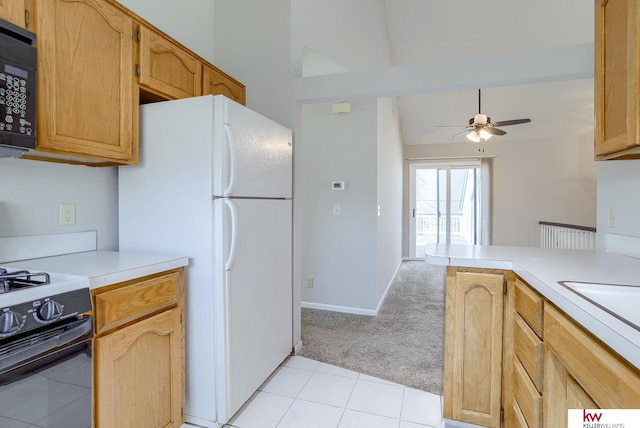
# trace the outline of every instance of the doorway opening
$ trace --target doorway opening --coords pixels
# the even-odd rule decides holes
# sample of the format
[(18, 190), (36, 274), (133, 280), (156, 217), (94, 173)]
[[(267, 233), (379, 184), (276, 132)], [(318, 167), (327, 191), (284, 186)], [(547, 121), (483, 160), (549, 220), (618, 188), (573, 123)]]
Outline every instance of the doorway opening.
[(480, 160), (466, 160), (464, 161), (414, 163), (410, 165), (410, 193), (411, 197), (409, 214), (410, 234), (410, 257), (416, 259), (425, 258), (425, 245), (439, 243), (480, 244), (481, 234)]

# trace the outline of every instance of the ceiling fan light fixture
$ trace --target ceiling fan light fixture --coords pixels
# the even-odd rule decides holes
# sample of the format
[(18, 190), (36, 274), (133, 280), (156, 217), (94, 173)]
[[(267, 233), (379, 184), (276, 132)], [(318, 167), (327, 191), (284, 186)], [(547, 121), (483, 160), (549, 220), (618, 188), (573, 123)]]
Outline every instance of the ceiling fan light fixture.
[(466, 138), (475, 143), (479, 143), (481, 140), (480, 136), (476, 130), (472, 130), (466, 134)]
[(486, 141), (489, 140), (492, 136), (486, 129), (482, 128), (478, 129), (474, 129), (470, 131), (466, 134), (467, 139), (475, 143), (478, 143), (482, 141)]
[(490, 117), (481, 113), (481, 90), (478, 88), (478, 113), (476, 114), (468, 120), (468, 126), (459, 126), (459, 128), (465, 128), (465, 130), (454, 135), (453, 138), (465, 135), (468, 140), (477, 143), (491, 139), (493, 135), (501, 136), (506, 134), (506, 132), (498, 128), (500, 127), (521, 124), (531, 122), (531, 119), (527, 118), (502, 121), (492, 122)]
[(484, 114), (479, 113), (475, 115), (474, 116), (473, 120), (475, 124), (477, 124), (486, 125), (489, 121), (489, 120), (488, 116)]
[(488, 132), (485, 128), (481, 128), (479, 131), (475, 131), (477, 132), (479, 137), (482, 141), (486, 141), (490, 139), (492, 136), (492, 134)]

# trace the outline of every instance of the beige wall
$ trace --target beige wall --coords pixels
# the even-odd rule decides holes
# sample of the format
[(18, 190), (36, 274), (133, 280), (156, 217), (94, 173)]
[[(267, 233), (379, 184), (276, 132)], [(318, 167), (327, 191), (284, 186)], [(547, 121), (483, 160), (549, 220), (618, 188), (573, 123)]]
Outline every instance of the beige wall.
[[(419, 157), (496, 156), (493, 162), (492, 245), (539, 246), (540, 242), (538, 220), (549, 221), (596, 227), (596, 164), (593, 160), (593, 136), (560, 140), (529, 140), (501, 142), (498, 136), (482, 144), (463, 142), (445, 144), (404, 146), (405, 165), (409, 165), (406, 158)], [(408, 235), (407, 214), (409, 210), (408, 167), (405, 167), (405, 192), (404, 205), (405, 219), (403, 227), (405, 239), (404, 256), (408, 255)]]

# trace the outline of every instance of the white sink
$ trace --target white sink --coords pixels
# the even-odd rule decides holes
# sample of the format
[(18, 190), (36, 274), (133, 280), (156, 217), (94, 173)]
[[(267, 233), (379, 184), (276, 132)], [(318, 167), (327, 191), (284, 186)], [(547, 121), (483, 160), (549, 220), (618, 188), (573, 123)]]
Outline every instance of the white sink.
[(563, 281), (559, 281), (559, 283), (594, 304), (640, 331), (640, 286), (581, 282)]

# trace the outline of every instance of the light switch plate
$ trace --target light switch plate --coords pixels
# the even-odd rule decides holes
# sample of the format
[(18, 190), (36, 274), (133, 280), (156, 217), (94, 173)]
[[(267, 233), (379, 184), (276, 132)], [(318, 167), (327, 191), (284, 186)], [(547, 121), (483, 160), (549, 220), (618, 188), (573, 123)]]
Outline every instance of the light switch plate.
[(608, 227), (611, 228), (615, 228), (617, 225), (617, 212), (616, 208), (609, 208), (608, 219)]

